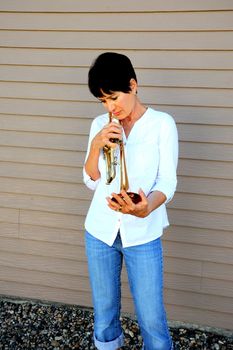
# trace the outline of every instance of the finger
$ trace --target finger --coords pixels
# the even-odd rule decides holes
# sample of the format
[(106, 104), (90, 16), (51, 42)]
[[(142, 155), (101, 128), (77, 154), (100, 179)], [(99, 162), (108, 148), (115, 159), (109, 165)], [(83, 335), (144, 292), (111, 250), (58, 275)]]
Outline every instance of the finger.
[(110, 140), (111, 138), (114, 139), (122, 139), (122, 134), (118, 133), (110, 132), (107, 134), (107, 136)]
[(119, 206), (119, 204), (113, 201), (112, 200), (110, 197), (105, 198), (107, 199), (108, 205), (110, 208), (114, 210), (118, 210)]
[(118, 144), (119, 143), (109, 141), (108, 139), (105, 143), (104, 141), (104, 145), (108, 146), (109, 148), (113, 148), (113, 149), (117, 148)]
[(121, 195), (114, 193), (112, 193), (112, 197), (117, 201), (118, 205), (124, 206), (125, 205), (125, 201), (122, 199)]
[(124, 204), (127, 205), (132, 211), (135, 207), (135, 205), (132, 201), (131, 198), (130, 198), (125, 190), (121, 190), (121, 198)]
[(110, 197), (107, 197), (108, 205), (110, 208), (111, 209), (118, 212), (123, 212), (123, 206), (117, 202), (117, 203), (113, 201), (112, 200)]
[(117, 123), (119, 122), (113, 121), (108, 124), (106, 125), (116, 127), (120, 129), (122, 128), (121, 124)]
[(108, 128), (112, 128), (116, 130), (121, 130), (122, 128), (123, 127), (119, 124), (117, 124), (113, 122), (111, 123), (110, 123), (106, 125)]

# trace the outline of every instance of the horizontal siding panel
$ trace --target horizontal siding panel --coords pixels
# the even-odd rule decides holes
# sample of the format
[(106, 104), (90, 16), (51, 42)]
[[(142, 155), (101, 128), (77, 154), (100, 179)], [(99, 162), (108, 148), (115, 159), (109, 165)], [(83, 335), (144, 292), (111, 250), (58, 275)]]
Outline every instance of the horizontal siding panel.
[(195, 260), (185, 259), (181, 257), (177, 258), (168, 257), (166, 256), (164, 260), (164, 272), (172, 274), (177, 274), (193, 276), (205, 278), (222, 280), (222, 284), (225, 281), (233, 281), (232, 270), (232, 265), (220, 263)]
[(54, 273), (56, 274), (59, 270), (59, 274), (65, 274), (69, 276), (82, 276), (86, 277), (88, 274), (87, 263), (83, 261), (79, 260), (75, 261), (73, 260), (65, 259), (50, 257), (44, 257), (29, 255), (14, 253), (5, 252), (1, 252), (0, 259), (0, 263), (3, 267), (8, 267), (12, 269), (17, 268), (24, 270)]
[(213, 246), (220, 247), (233, 248), (233, 238), (232, 231), (222, 231), (221, 229), (217, 230), (212, 229), (208, 229), (193, 227), (186, 227), (173, 225), (167, 229), (163, 239), (166, 240), (176, 242), (195, 244), (199, 244), (205, 246)]
[[(171, 69), (167, 70), (163, 69), (136, 68), (136, 72), (140, 86), (152, 86), (195, 87), (218, 88), (233, 88), (233, 72), (230, 70), (206, 70), (195, 70), (185, 69), (187, 70)], [(2, 81), (27, 82), (55, 83), (72, 84), (87, 84), (88, 68), (84, 67), (55, 67), (51, 66), (47, 67), (15, 65), (2, 65), (0, 68), (0, 76)]]
[(212, 107), (208, 107), (202, 106), (203, 107), (193, 106), (186, 107), (184, 106), (163, 106), (159, 108), (169, 113), (174, 116), (177, 122), (182, 123), (191, 124), (224, 125), (233, 125), (232, 112), (232, 108), (217, 107), (217, 108)]
[[(143, 103), (152, 104), (156, 101), (161, 104), (186, 105), (225, 107), (233, 107), (233, 91), (229, 89), (193, 89), (165, 87), (141, 87), (140, 92), (140, 97)], [(3, 98), (15, 98), (55, 100), (74, 101), (84, 101), (91, 102), (96, 100), (89, 92), (87, 86), (83, 85), (51, 84), (25, 83), (5, 82), (0, 82), (0, 93)]]
[(216, 196), (204, 195), (185, 193), (176, 193), (176, 195), (169, 207), (171, 208), (189, 210), (197, 210), (205, 212), (222, 213), (229, 214), (233, 214), (233, 197), (228, 197), (218, 196), (216, 199)]
[(142, 87), (139, 95), (143, 103), (151, 104), (156, 102), (160, 104), (181, 105), (201, 106), (220, 107), (233, 107), (233, 91), (229, 89), (212, 89), (176, 88), (171, 88), (167, 87), (163, 88), (147, 87)]
[(62, 183), (51, 181), (42, 181), (25, 179), (9, 178), (0, 178), (0, 192), (30, 195), (48, 196), (61, 198), (90, 200), (93, 192), (88, 189), (87, 187), (82, 184), (78, 184)]
[[(2, 81), (21, 81), (28, 82), (55, 83), (78, 84), (87, 84), (88, 68), (86, 67), (67, 67), (45, 66), (35, 66), (13, 65), (0, 65), (0, 76)], [(224, 80), (224, 76), (222, 79)]]
[(135, 50), (147, 50), (158, 49), (162, 50), (166, 49), (171, 50), (229, 50), (233, 48), (232, 43), (232, 32), (222, 32), (218, 31), (214, 32), (148, 32), (116, 32), (112, 31), (110, 36), (108, 32), (85, 31), (87, 32), (72, 32), (56, 31), (56, 34), (52, 31), (21, 31), (1, 30), (0, 37), (1, 47), (9, 47), (44, 48), (90, 49), (110, 49), (115, 50), (120, 49)]
[(222, 264), (221, 264), (214, 262), (204, 262), (203, 265), (203, 273), (202, 271), (203, 278), (214, 279), (222, 280), (224, 281), (228, 280), (229, 281), (233, 281), (232, 269), (232, 265)]
[[(233, 125), (232, 108), (217, 107), (195, 106), (178, 106), (158, 105), (154, 104), (156, 105), (152, 105), (155, 109), (159, 109), (168, 113), (174, 116), (175, 120), (179, 123), (194, 124), (200, 124), (205, 125), (203, 124), (214, 125)], [(157, 99), (155, 95), (155, 102)]]
[(200, 244), (187, 243), (177, 242), (164, 241), (164, 251), (165, 255), (171, 257), (188, 259), (212, 262), (226, 264), (233, 264), (233, 256), (232, 252), (233, 252), (232, 248), (220, 247), (215, 247), (209, 246), (207, 250), (207, 247)]
[(0, 130), (11, 130), (20, 131), (27, 132), (25, 131), (36, 132), (57, 133), (62, 134), (66, 134), (87, 135), (89, 132), (91, 120), (84, 118), (70, 118), (44, 117), (38, 116), (10, 115), (0, 114)]
[(224, 144), (202, 143), (198, 143), (180, 142), (180, 157), (188, 159), (205, 160), (210, 161), (208, 160), (217, 161), (227, 161), (232, 162), (233, 160), (233, 147), (232, 145)]
[[(77, 291), (73, 291), (66, 289), (61, 289), (50, 287), (45, 287), (38, 285), (27, 284), (20, 282), (19, 283), (10, 281), (1, 281), (0, 286), (0, 292), (2, 295), (15, 296), (25, 298), (30, 301), (34, 298), (38, 303), (38, 300), (46, 301), (47, 300), (51, 300), (67, 304), (71, 304), (82, 305), (87, 307), (92, 305), (91, 300), (91, 295), (88, 291), (87, 293)], [(17, 295), (15, 294), (17, 290)]]
[(137, 69), (136, 71), (138, 80), (140, 85), (151, 86), (183, 87), (190, 87), (217, 88), (233, 88), (233, 72), (229, 70), (211, 70), (191, 70), (187, 69), (183, 70), (173, 69)]
[[(228, 11), (214, 12), (185, 12), (181, 13), (175, 12), (164, 13), (154, 12), (151, 13), (143, 11), (142, 13), (90, 13), (90, 7), (87, 13), (37, 13), (0, 13), (0, 29), (23, 30), (52, 30), (56, 31), (63, 30), (70, 30), (75, 31), (79, 30), (104, 31), (108, 30), (135, 31), (160, 31), (164, 30), (168, 31), (189, 30), (187, 31), (204, 30), (229, 30), (233, 29), (232, 22), (232, 13)], [(119, 26), (119, 17), (120, 19), (120, 29)]]
[(0, 92), (2, 97), (7, 98), (16, 98), (35, 99), (58, 100), (65, 100), (69, 101), (83, 100), (87, 99), (87, 95), (89, 101), (95, 100), (91, 96), (88, 90), (87, 86), (83, 85), (59, 84), (53, 84), (23, 83), (19, 83), (11, 82), (13, 83), (4, 82), (0, 82)]
[(41, 241), (55, 243), (69, 244), (73, 245), (84, 246), (84, 227), (80, 230), (75, 229), (59, 228), (55, 228), (43, 226), (44, 223), (38, 223), (34, 225), (30, 225), (20, 224), (19, 229), (18, 237), (24, 239), (28, 240)]
[[(19, 232), (19, 227), (18, 223), (0, 222), (0, 235), (1, 237), (5, 237), (18, 238)], [(4, 217), (1, 218), (4, 219)]]
[[(220, 280), (214, 279), (210, 279), (204, 278), (202, 281), (202, 290), (204, 293), (217, 295), (222, 296), (231, 297), (232, 299), (233, 291), (233, 281), (224, 281), (224, 283)], [(231, 307), (231, 313), (233, 309)]]
[(19, 210), (15, 209), (5, 208), (0, 207), (0, 222), (3, 223), (7, 223), (18, 224), (19, 220)]
[[(119, 49), (118, 51), (130, 57), (134, 66), (138, 68), (167, 68), (172, 69), (176, 68), (184, 69), (233, 69), (233, 51), (213, 51), (184, 51), (154, 50), (150, 49), (151, 50), (141, 51), (122, 50)], [(79, 66), (90, 67), (91, 62), (101, 53), (106, 50), (69, 50), (61, 49), (57, 50), (53, 49), (43, 49), (11, 48), (0, 48), (0, 64), (5, 64), (10, 65), (14, 64), (33, 65), (37, 65), (42, 66), (46, 65), (59, 66), (72, 66), (77, 67)]]
[(187, 259), (181, 258), (183, 257), (176, 258), (168, 256), (165, 256), (164, 261), (164, 271), (170, 274), (178, 274), (192, 276), (201, 277), (202, 275), (202, 261)]
[[(166, 288), (178, 290), (186, 292), (202, 293), (212, 295), (232, 298), (232, 294), (233, 282), (229, 281), (225, 281), (223, 285), (223, 280), (201, 279), (197, 277), (171, 274), (165, 274), (165, 280), (164, 278)], [(222, 285), (222, 290), (221, 288)]]
[(181, 176), (196, 176), (209, 178), (215, 178), (232, 180), (233, 168), (233, 163), (228, 162), (216, 161), (200, 160), (180, 159), (179, 161), (178, 170), (178, 174)]
[(165, 298), (167, 303), (170, 304), (181, 305), (179, 306), (190, 307), (196, 309), (206, 310), (219, 312), (223, 312), (227, 314), (232, 314), (233, 312), (229, 307), (232, 303), (232, 298), (224, 298), (220, 296), (202, 294), (200, 293), (194, 293), (190, 292), (188, 293), (181, 291), (165, 290)]
[(20, 224), (38, 225), (38, 223), (43, 223), (43, 225), (48, 227), (55, 228), (61, 228), (69, 230), (83, 230), (84, 228), (84, 220), (85, 220), (84, 216), (78, 215), (70, 215), (59, 213), (46, 212), (31, 210), (20, 210)]
[(87, 136), (79, 135), (69, 135), (42, 133), (35, 133), (15, 131), (9, 131), (1, 130), (1, 137), (0, 144), (3, 146), (13, 146), (37, 148), (43, 148), (70, 151), (81, 151), (85, 152), (87, 145)]
[[(233, 197), (233, 180), (218, 179), (208, 178), (203, 178), (188, 176), (183, 177), (183, 176), (179, 178), (177, 190), (180, 192), (199, 194), (205, 194), (215, 196), (222, 196)], [(233, 178), (233, 172), (231, 175), (232, 175)]]
[(169, 0), (162, 2), (160, 0), (156, 0), (152, 2), (149, 0), (144, 0), (142, 4), (141, 0), (136, 0), (132, 3), (121, 0), (108, 2), (97, 2), (94, 0), (90, 0), (86, 3), (81, 0), (72, 1), (74, 0), (56, 0), (56, 6), (52, 0), (40, 0), (40, 2), (31, 3), (29, 0), (22, 0), (19, 5), (18, 0), (13, 0), (8, 2), (2, 2), (0, 6), (0, 11), (39, 12), (101, 12), (122, 12), (126, 11), (132, 12), (145, 11), (146, 8), (149, 11), (190, 11), (213, 10), (228, 10), (233, 9), (233, 6), (231, 0), (223, 0), (220, 2), (217, 0), (205, 0), (205, 2), (188, 2), (184, 0), (176, 0), (176, 2)]
[(66, 288), (70, 290), (77, 290), (85, 292), (89, 291), (89, 282), (87, 277), (73, 276), (64, 275), (60, 274), (42, 272), (38, 271), (32, 271), (15, 268), (5, 267), (0, 271), (0, 280), (16, 282), (23, 282), (28, 284), (52, 287), (59, 288)]
[(60, 197), (54, 198), (45, 196), (33, 195), (16, 194), (4, 193), (0, 193), (0, 198), (1, 206), (6, 208), (34, 210), (57, 213), (68, 214), (73, 215), (77, 214), (82, 215), (86, 215), (88, 208), (90, 204), (87, 200), (59, 198)]
[(0, 237), (1, 251), (6, 252), (19, 254), (23, 254), (25, 257), (29, 253), (34, 256), (47, 257), (59, 258), (63, 259), (67, 259), (75, 261), (85, 261), (86, 257), (83, 246), (80, 246), (72, 244), (61, 244), (53, 242), (42, 242), (30, 240), (23, 239), (5, 238)]
[(177, 320), (189, 323), (190, 321), (190, 315), (192, 315), (192, 322), (195, 324), (204, 326), (208, 325), (210, 326), (219, 328), (221, 324), (221, 328), (226, 329), (232, 329), (233, 325), (232, 316), (231, 314), (223, 313), (217, 313), (217, 316), (215, 311), (210, 311), (206, 310), (196, 309), (188, 307), (177, 306), (173, 304), (174, 305), (167, 305), (166, 309), (169, 317), (171, 318), (169, 319)]
[(169, 208), (169, 215), (171, 223), (177, 226), (190, 227), (194, 227), (206, 229), (211, 229), (223, 231), (232, 231), (232, 215), (228, 214), (216, 213), (212, 213), (200, 211), (192, 210), (182, 210)]
[(74, 183), (82, 183), (83, 179), (82, 172), (82, 167), (72, 167), (45, 165), (24, 163), (0, 162), (0, 175), (1, 177), (29, 179), (36, 180), (41, 180), (54, 181)]
[(8, 147), (0, 146), (0, 160), (3, 161), (19, 162), (26, 163), (50, 165), (69, 166), (83, 166), (84, 159), (85, 153), (70, 151), (66, 151), (58, 150), (60, 151), (52, 150), (27, 148), (13, 147)]
[(221, 143), (229, 144), (233, 144), (233, 126), (223, 126), (217, 125), (219, 126), (209, 125), (197, 125), (183, 124), (178, 126), (179, 138), (184, 141), (199, 142)]
[(164, 275), (164, 284), (166, 288), (174, 290), (177, 290), (189, 292), (197, 292), (197, 293), (201, 292), (201, 277), (183, 275), (173, 274), (168, 273)]
[(52, 101), (24, 99), (11, 99), (0, 98), (0, 113), (23, 115), (27, 114), (30, 115), (37, 115), (42, 116), (65, 117), (74, 117), (86, 115), (86, 116), (90, 116), (103, 113), (103, 106), (99, 103), (89, 103), (81, 101), (78, 102), (70, 101), (69, 102), (56, 100)]

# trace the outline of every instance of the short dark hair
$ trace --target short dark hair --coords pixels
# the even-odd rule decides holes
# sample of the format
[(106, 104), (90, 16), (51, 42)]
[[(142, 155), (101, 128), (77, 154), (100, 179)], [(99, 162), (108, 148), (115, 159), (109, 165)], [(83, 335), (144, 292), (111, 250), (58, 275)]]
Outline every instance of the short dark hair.
[(103, 92), (107, 94), (111, 94), (116, 91), (120, 91), (128, 94), (131, 90), (130, 81), (133, 77), (137, 83), (137, 77), (131, 62), (129, 58), (125, 55), (113, 52), (105, 52), (97, 57), (91, 66), (88, 75), (88, 84), (90, 91), (94, 96), (98, 98), (103, 96)]

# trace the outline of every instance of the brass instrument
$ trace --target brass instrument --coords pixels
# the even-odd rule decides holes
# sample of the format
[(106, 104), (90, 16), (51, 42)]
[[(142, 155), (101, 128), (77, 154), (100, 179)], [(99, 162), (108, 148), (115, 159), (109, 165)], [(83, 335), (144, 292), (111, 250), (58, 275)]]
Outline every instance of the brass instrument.
[[(120, 151), (120, 190), (125, 190), (131, 199), (135, 204), (141, 201), (141, 198), (139, 194), (132, 192), (127, 192), (129, 188), (129, 184), (127, 172), (125, 154), (123, 141), (116, 138), (112, 139), (110, 139), (111, 142), (116, 143), (119, 145)], [(106, 145), (105, 145), (103, 149), (106, 165), (106, 176), (107, 180), (106, 184), (110, 184), (112, 182), (116, 175), (117, 158), (115, 154), (115, 148), (110, 147)], [(109, 124), (112, 120), (112, 115), (113, 114), (109, 113)], [(112, 200), (116, 202), (116, 198), (112, 198)], [(118, 195), (122, 197), (122, 196), (123, 195), (119, 194)]]
[[(105, 145), (103, 149), (105, 159), (106, 167), (106, 184), (110, 184), (112, 182), (116, 175), (117, 156), (115, 155), (116, 151), (116, 149), (109, 146)], [(114, 143), (120, 144), (120, 140), (116, 138), (111, 138), (110, 141)], [(113, 114), (109, 113), (109, 124), (112, 120), (112, 115)]]

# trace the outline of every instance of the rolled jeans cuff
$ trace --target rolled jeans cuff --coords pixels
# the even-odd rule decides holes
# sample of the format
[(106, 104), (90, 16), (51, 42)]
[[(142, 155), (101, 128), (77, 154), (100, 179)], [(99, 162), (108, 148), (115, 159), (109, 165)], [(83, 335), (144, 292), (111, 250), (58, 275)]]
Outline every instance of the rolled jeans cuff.
[(96, 339), (95, 335), (94, 337), (94, 341), (95, 345), (98, 350), (115, 350), (124, 345), (124, 336), (122, 332), (121, 335), (115, 339), (111, 341), (106, 342), (102, 342)]

